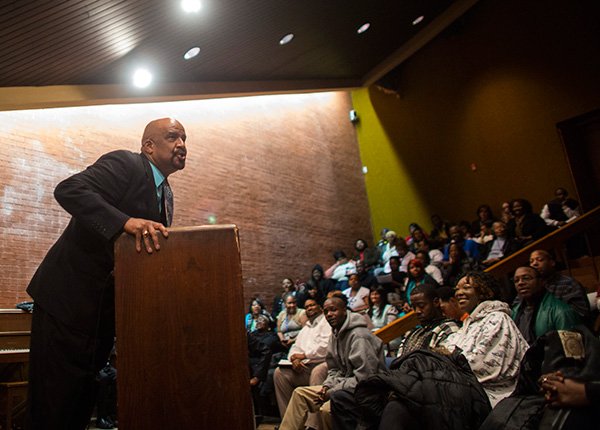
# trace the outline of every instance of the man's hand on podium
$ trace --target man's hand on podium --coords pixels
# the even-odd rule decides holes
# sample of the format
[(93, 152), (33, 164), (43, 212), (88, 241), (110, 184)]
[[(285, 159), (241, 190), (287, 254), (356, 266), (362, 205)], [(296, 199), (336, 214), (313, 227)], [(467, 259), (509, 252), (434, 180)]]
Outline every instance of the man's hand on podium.
[(124, 226), (124, 231), (129, 234), (135, 236), (136, 248), (137, 252), (141, 252), (142, 246), (142, 241), (147, 253), (151, 254), (155, 248), (156, 251), (160, 250), (160, 246), (158, 238), (158, 232), (162, 233), (163, 237), (168, 238), (168, 231), (166, 227), (160, 223), (154, 221), (138, 218), (129, 218)]

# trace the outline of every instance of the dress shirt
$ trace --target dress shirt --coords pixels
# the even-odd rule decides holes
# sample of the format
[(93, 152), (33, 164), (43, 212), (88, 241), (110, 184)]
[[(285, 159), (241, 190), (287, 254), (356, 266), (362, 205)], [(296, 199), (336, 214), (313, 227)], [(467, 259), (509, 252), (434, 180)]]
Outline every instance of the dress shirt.
[(288, 354), (288, 360), (292, 355), (301, 353), (305, 355), (308, 360), (312, 363), (319, 363), (325, 361), (326, 354), (331, 332), (331, 327), (325, 318), (323, 313), (310, 322), (310, 319), (300, 331)]

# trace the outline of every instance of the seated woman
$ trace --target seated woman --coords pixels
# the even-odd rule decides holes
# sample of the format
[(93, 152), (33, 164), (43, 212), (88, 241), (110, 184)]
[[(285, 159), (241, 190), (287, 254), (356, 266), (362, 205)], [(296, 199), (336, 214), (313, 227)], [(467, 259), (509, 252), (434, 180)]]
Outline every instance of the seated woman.
[(373, 286), (370, 291), (368, 303), (369, 307), (367, 313), (372, 324), (370, 327), (374, 331), (383, 327), (393, 321), (398, 317), (398, 310), (387, 302), (387, 293), (383, 286)]
[(368, 309), (368, 303), (369, 289), (365, 287), (361, 286), (358, 274), (354, 273), (349, 276), (349, 283), (350, 287), (342, 291), (347, 298), (347, 304), (349, 309), (355, 312), (361, 312)]
[(298, 309), (295, 295), (289, 292), (284, 298), (285, 309), (280, 312), (277, 318), (277, 334), (281, 343), (286, 349), (290, 348), (302, 328), (308, 320), (304, 309)]
[(458, 331), (450, 335), (441, 343), (442, 349), (438, 351), (417, 350), (400, 360), (392, 370), (374, 375), (359, 383), (354, 396), (365, 414), (364, 421), (376, 424), (380, 417), (380, 430), (414, 428), (432, 429), (443, 428), (478, 428), (494, 405), (513, 391), (516, 385), (520, 364), (528, 347), (527, 343), (510, 317), (510, 309), (506, 303), (494, 300), (498, 288), (496, 280), (489, 274), (471, 271), (459, 280), (456, 290), (456, 297), (462, 310), (470, 314)]
[[(428, 284), (434, 287), (439, 287), (439, 285), (430, 275), (425, 272), (424, 264), (420, 259), (414, 258), (409, 262), (408, 267), (408, 277), (406, 278), (405, 291), (405, 295), (406, 301), (410, 306), (410, 296), (413, 289), (418, 285)], [(411, 309), (405, 308), (404, 311), (407, 312)]]
[(533, 212), (531, 203), (524, 199), (515, 199), (510, 202), (510, 209), (513, 217), (507, 224), (508, 235), (518, 241), (522, 247), (529, 243), (539, 239), (551, 231), (542, 218), (537, 214)]
[(475, 234), (479, 234), (479, 233), (484, 225), (491, 225), (496, 219), (493, 214), (491, 207), (487, 204), (481, 204), (477, 209), (476, 213), (477, 219), (472, 222), (471, 227), (471, 231)]
[(277, 318), (280, 313), (284, 308), (284, 297), (289, 294), (296, 296), (296, 287), (293, 280), (288, 277), (283, 279), (281, 285), (282, 291), (280, 295), (276, 295), (274, 298), (271, 315), (273, 319), (277, 319)]
[(247, 331), (251, 332), (256, 330), (256, 324), (259, 316), (263, 315), (267, 317), (269, 321), (269, 325), (272, 327), (274, 325), (274, 321), (270, 314), (268, 314), (264, 305), (260, 299), (255, 297), (251, 301), (249, 308), (249, 312), (245, 315), (245, 326)]

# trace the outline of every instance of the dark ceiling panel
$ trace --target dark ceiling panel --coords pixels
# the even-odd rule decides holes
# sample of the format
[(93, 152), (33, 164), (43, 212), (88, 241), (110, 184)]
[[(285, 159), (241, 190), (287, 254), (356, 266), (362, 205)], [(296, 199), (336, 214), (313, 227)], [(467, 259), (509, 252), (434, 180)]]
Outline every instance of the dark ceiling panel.
[[(452, 4), (451, 0), (203, 0), (202, 12), (189, 16), (182, 12), (178, 0), (16, 0), (0, 2), (0, 87), (78, 84), (127, 84), (135, 67), (144, 65), (155, 72), (157, 82), (174, 83), (178, 82), (300, 80), (324, 80), (349, 79), (358, 81)], [(184, 51), (198, 45), (202, 50), (198, 57), (188, 61), (183, 59)], [(296, 35), (289, 45), (280, 46), (278, 42), (289, 31)], [(363, 34), (357, 34), (358, 27), (368, 20), (372, 27)], [(411, 23), (418, 15), (426, 15), (425, 22), (416, 26)]]

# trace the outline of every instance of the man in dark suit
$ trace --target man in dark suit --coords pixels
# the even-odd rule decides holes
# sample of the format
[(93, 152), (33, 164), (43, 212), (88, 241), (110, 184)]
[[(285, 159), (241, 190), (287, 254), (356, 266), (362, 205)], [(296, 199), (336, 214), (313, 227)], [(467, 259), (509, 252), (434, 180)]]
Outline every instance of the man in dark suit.
[(168, 236), (167, 228), (172, 219), (172, 194), (166, 178), (172, 173), (184, 168), (187, 154), (185, 143), (186, 137), (184, 127), (174, 119), (164, 118), (150, 122), (144, 130), (140, 154), (122, 150), (105, 154), (87, 169), (64, 180), (55, 189), (55, 198), (72, 217), (66, 229), (47, 254), (30, 283), (27, 290), (35, 302), (32, 322), (30, 359), (28, 428), (33, 429), (85, 429), (88, 423), (94, 404), (96, 389), (94, 380), (96, 374), (106, 362), (114, 340), (114, 281), (112, 272), (114, 263), (113, 243), (122, 232), (135, 236), (136, 250), (151, 253), (160, 249), (158, 235)]

